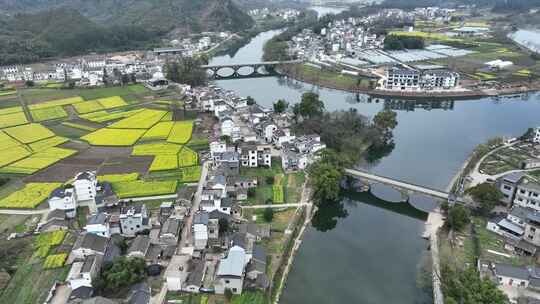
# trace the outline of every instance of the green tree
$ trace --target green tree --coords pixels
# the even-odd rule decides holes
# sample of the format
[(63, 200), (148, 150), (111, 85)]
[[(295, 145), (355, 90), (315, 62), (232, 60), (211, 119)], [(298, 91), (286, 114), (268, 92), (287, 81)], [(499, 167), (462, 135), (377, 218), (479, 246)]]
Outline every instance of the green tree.
[(274, 212), (273, 208), (265, 208), (264, 210), (263, 217), (266, 223), (267, 222), (272, 222), (274, 216)]
[(396, 128), (398, 124), (397, 119), (397, 113), (388, 109), (386, 109), (379, 112), (374, 116), (373, 121), (374, 126), (382, 132), (383, 136), (383, 141), (388, 142), (392, 137), (392, 131)]
[(136, 257), (137, 258), (129, 258), (122, 256), (114, 259), (113, 262), (104, 264), (101, 274), (95, 282), (94, 287), (101, 291), (114, 291), (124, 287), (130, 286), (143, 280), (146, 274), (145, 272), (146, 264), (144, 259)]
[(448, 214), (446, 220), (447, 225), (451, 228), (458, 231), (462, 230), (469, 222), (469, 212), (463, 205), (457, 204), (453, 206), (448, 210)]
[[(324, 113), (325, 107), (324, 102), (319, 99), (319, 95), (315, 93), (311, 92), (307, 92), (302, 95), (301, 100), (297, 109), (298, 114), (304, 118), (309, 118), (320, 117)], [(293, 110), (294, 112), (294, 107)]]
[(508, 303), (508, 299), (502, 291), (498, 289), (496, 283), (492, 282), (489, 278), (481, 278), (475, 268), (471, 267), (464, 270), (451, 268), (449, 265), (443, 264), (442, 267), (442, 274), (441, 279), (443, 290), (445, 297), (445, 303), (469, 303), (474, 304), (478, 303), (503, 304)]
[(205, 70), (200, 66), (204, 65), (204, 60), (199, 57), (180, 57), (177, 61), (167, 62), (165, 66), (166, 78), (174, 82), (178, 83), (187, 84), (193, 86), (202, 86), (206, 84), (208, 80), (208, 76)]
[(338, 160), (339, 156), (333, 151), (326, 149), (323, 153), (321, 159), (314, 163), (308, 168), (309, 180), (313, 190), (313, 197), (316, 205), (321, 205), (337, 201), (340, 195), (340, 183), (344, 173), (343, 164)]
[(285, 112), (289, 105), (285, 100), (281, 99), (280, 99), (275, 103), (273, 105), (274, 112), (278, 113), (282, 113)]
[(483, 183), (474, 187), (467, 189), (466, 193), (472, 196), (473, 199), (480, 204), (480, 210), (485, 214), (490, 212), (497, 204), (503, 197), (502, 192), (494, 185), (487, 183)]

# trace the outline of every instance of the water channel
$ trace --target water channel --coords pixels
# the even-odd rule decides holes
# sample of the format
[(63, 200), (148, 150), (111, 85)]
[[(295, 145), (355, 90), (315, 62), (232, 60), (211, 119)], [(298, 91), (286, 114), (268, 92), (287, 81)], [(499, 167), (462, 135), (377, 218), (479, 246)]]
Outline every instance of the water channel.
[[(315, 218), (313, 227), (307, 229), (280, 302), (287, 304), (307, 303), (312, 304), (345, 303), (373, 304), (390, 303), (430, 303), (430, 290), (421, 283), (420, 267), (425, 263), (427, 242), (419, 237), (423, 231), (426, 214), (405, 203), (392, 203), (384, 201), (370, 194), (352, 194), (343, 199), (343, 210), (338, 210), (333, 218)], [(346, 110), (352, 107), (367, 116), (372, 116), (385, 107), (394, 108), (398, 114), (398, 125), (394, 132), (395, 147), (391, 153), (377, 162), (365, 168), (379, 174), (439, 189), (445, 189), (450, 181), (476, 145), (496, 136), (518, 136), (530, 127), (540, 125), (540, 95), (532, 94), (522, 99), (485, 99), (428, 104), (422, 103), (379, 101), (338, 91), (320, 88), (307, 84), (275, 77), (219, 81), (218, 85), (226, 89), (233, 90), (242, 96), (252, 96), (260, 104), (271, 107), (272, 103), (281, 98), (293, 103), (298, 102), (302, 93), (313, 90), (319, 93), (328, 110)], [(212, 64), (255, 62), (261, 60), (263, 44), (280, 31), (268, 31), (257, 36), (232, 56), (227, 55), (212, 59)]]

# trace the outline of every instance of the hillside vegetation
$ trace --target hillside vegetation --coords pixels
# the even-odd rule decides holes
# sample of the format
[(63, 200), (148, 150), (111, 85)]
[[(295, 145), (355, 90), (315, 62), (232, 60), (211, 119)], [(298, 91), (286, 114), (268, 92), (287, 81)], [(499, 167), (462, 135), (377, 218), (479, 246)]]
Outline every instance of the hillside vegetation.
[(170, 33), (181, 34), (205, 31), (237, 31), (252, 27), (253, 20), (233, 4), (231, 0), (55, 0), (0, 0), (0, 41), (0, 65), (30, 62), (53, 56), (69, 56), (94, 51), (105, 51), (135, 49), (149, 47), (165, 35)]

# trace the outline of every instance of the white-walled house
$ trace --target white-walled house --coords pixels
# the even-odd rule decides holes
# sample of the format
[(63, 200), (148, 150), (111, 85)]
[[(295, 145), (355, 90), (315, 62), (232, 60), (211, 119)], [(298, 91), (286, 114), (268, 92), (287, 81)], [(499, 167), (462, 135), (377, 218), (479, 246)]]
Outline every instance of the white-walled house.
[(48, 201), (50, 210), (62, 210), (66, 212), (66, 217), (70, 218), (74, 218), (76, 215), (77, 202), (76, 200), (74, 188), (66, 187), (59, 187), (52, 192), (49, 197)]
[(247, 257), (244, 249), (238, 246), (233, 246), (229, 251), (226, 257), (220, 260), (216, 276), (215, 289), (215, 294), (224, 294), (228, 288), (233, 294), (240, 294), (242, 293), (245, 271), (245, 267), (249, 261)]
[(207, 226), (203, 224), (195, 224), (193, 227), (194, 242), (194, 246), (196, 250), (202, 250), (207, 247), (208, 237), (208, 233)]
[(73, 184), (76, 194), (76, 198), (78, 202), (87, 202), (89, 209), (90, 214), (93, 214), (97, 212), (97, 207), (95, 201), (97, 190), (97, 179), (95, 171), (87, 171), (76, 174)]
[(110, 232), (110, 228), (108, 216), (104, 213), (99, 213), (92, 215), (88, 220), (86, 226), (83, 228), (89, 233), (91, 233), (99, 235), (99, 236), (110, 237), (111, 233)]

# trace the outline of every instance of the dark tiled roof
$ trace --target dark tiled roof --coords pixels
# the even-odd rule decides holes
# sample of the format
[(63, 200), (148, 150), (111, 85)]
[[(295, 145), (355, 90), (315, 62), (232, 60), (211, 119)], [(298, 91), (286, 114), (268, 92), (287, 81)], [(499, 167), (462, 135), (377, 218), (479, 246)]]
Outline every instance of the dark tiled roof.
[(497, 263), (496, 265), (495, 263), (495, 271), (497, 275), (525, 280), (529, 279), (529, 273), (527, 269), (523, 267), (519, 267), (507, 264), (501, 264)]
[(74, 250), (81, 248), (90, 249), (91, 249), (98, 252), (104, 253), (106, 249), (108, 241), (108, 238), (100, 236), (91, 233), (87, 233), (80, 236), (79, 237), (75, 243), (74, 248), (73, 246)]
[(94, 290), (92, 287), (85, 286), (80, 286), (72, 291), (69, 297), (69, 300), (82, 299), (88, 299), (93, 296)]

